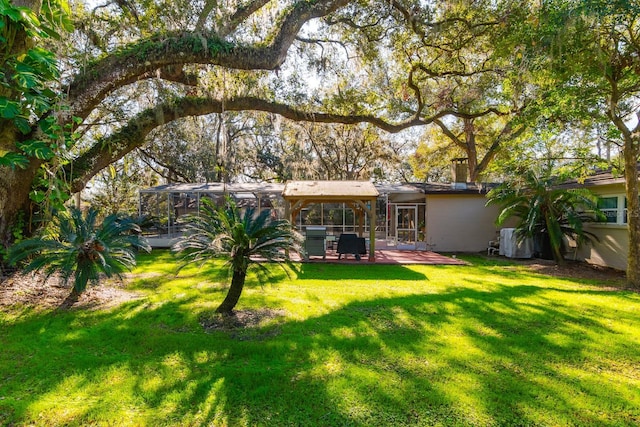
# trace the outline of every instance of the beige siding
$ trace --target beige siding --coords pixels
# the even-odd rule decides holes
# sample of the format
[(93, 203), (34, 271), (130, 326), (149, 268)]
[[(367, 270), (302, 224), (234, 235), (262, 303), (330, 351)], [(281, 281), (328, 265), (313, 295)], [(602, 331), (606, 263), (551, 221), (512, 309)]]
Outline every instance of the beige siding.
[(606, 225), (590, 225), (588, 230), (598, 236), (600, 242), (595, 242), (591, 245), (586, 245), (580, 248), (577, 253), (577, 259), (581, 259), (592, 264), (611, 267), (621, 270), (626, 270), (628, 247), (628, 232), (626, 226)]
[(426, 204), (427, 215), (426, 230), (426, 241), (429, 248), (434, 251), (443, 252), (473, 252), (486, 251), (488, 242), (496, 238), (497, 229), (494, 223), (499, 210), (494, 206), (486, 207), (486, 199), (484, 195), (463, 194), (434, 195), (429, 193)]
[[(588, 224), (586, 228), (597, 236), (599, 240), (591, 245), (585, 245), (578, 248), (576, 259), (585, 261), (592, 264), (610, 267), (622, 270), (626, 270), (628, 247), (628, 228), (626, 225), (604, 224)], [(591, 191), (601, 196), (612, 196), (625, 194), (624, 183), (589, 187)], [(566, 257), (571, 258), (573, 254), (569, 253)]]

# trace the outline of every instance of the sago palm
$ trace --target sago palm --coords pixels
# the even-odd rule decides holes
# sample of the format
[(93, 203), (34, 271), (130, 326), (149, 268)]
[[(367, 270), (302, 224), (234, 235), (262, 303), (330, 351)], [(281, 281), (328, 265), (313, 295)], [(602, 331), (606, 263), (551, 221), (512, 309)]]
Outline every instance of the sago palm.
[(23, 271), (43, 271), (46, 279), (58, 272), (65, 285), (73, 278), (73, 289), (67, 301), (73, 303), (89, 284), (98, 284), (102, 275), (107, 277), (118, 276), (124, 271), (132, 268), (136, 263), (135, 250), (151, 250), (145, 239), (139, 236), (139, 228), (132, 219), (114, 214), (107, 217), (98, 225), (98, 212), (91, 208), (84, 216), (80, 210), (73, 208), (68, 212), (61, 212), (54, 216), (53, 221), (46, 233), (17, 243), (9, 251), (8, 261), (12, 264), (28, 259), (27, 264), (23, 267)]
[(498, 205), (501, 209), (496, 224), (501, 225), (510, 218), (517, 218), (516, 232), (519, 238), (541, 236), (547, 236), (555, 263), (564, 263), (563, 248), (564, 236), (573, 239), (580, 244), (589, 242), (598, 237), (584, 229), (584, 223), (599, 219), (602, 215), (597, 206), (597, 196), (583, 188), (564, 188), (557, 185), (555, 179), (551, 177), (540, 177), (534, 171), (528, 170), (519, 172), (514, 180), (506, 182), (488, 193), (488, 204)]
[(269, 270), (264, 263), (276, 262), (280, 264), (289, 261), (289, 251), (298, 252), (300, 245), (300, 237), (288, 221), (273, 219), (267, 209), (257, 213), (254, 208), (248, 208), (242, 212), (232, 200), (228, 199), (224, 207), (216, 207), (210, 199), (203, 199), (199, 215), (191, 216), (185, 226), (185, 233), (171, 248), (182, 255), (183, 265), (194, 262), (202, 263), (217, 257), (228, 257), (228, 265), (232, 274), (231, 284), (225, 298), (215, 312), (231, 315), (243, 291), (248, 270), (254, 265), (260, 273), (268, 274)]

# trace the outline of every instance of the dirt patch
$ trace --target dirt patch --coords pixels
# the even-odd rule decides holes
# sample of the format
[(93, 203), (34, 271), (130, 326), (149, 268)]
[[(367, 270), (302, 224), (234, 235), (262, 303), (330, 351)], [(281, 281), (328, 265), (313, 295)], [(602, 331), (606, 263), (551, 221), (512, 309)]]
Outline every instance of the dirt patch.
[(625, 272), (611, 268), (588, 264), (584, 262), (567, 260), (565, 264), (561, 266), (555, 264), (552, 260), (532, 259), (519, 260), (517, 259), (510, 259), (509, 261), (526, 267), (533, 272), (556, 277), (580, 279), (603, 281), (611, 285), (612, 283), (620, 287), (624, 286), (625, 277)]
[(215, 330), (232, 331), (240, 329), (253, 328), (264, 325), (272, 320), (285, 317), (287, 313), (283, 310), (267, 309), (260, 309), (256, 310), (234, 310), (233, 314), (229, 315), (214, 314), (201, 319), (200, 323), (205, 330)]
[[(0, 278), (0, 310), (7, 307), (18, 306), (42, 309), (55, 309), (61, 307), (71, 292), (71, 287), (64, 285), (59, 277), (54, 276), (45, 281), (44, 276), (40, 274), (24, 274), (16, 273), (8, 277)], [(113, 307), (128, 301), (140, 298), (138, 294), (123, 289), (122, 283), (111, 281), (107, 284), (102, 284), (98, 286), (89, 286), (74, 305), (72, 309), (103, 309)]]

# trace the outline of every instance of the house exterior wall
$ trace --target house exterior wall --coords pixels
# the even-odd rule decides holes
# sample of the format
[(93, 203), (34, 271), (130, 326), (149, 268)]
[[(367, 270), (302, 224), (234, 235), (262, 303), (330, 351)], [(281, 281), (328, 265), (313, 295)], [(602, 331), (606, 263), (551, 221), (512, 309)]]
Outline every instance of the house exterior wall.
[[(628, 226), (625, 224), (599, 224), (588, 224), (585, 228), (596, 235), (599, 240), (589, 245), (584, 245), (578, 248), (576, 255), (576, 259), (583, 260), (589, 263), (602, 266), (610, 267), (621, 270), (626, 270), (627, 260), (627, 256), (629, 248), (628, 233)], [(624, 183), (588, 187), (591, 191), (601, 197), (607, 197), (620, 196), (622, 201), (625, 193)], [(569, 258), (572, 256), (570, 252), (567, 256)], [(623, 205), (618, 208), (623, 210)]]
[(494, 206), (485, 206), (487, 200), (484, 194), (448, 194), (444, 195), (426, 194), (426, 241), (428, 249), (439, 252), (473, 252), (486, 251), (489, 240), (496, 240), (498, 229), (495, 224), (499, 209)]
[[(591, 264), (615, 268), (621, 270), (626, 270), (628, 249), (629, 251), (627, 226), (611, 225), (591, 225), (586, 228), (598, 237), (599, 241), (591, 244), (580, 247), (577, 252), (577, 259), (583, 260)], [(569, 253), (568, 257), (572, 256)]]

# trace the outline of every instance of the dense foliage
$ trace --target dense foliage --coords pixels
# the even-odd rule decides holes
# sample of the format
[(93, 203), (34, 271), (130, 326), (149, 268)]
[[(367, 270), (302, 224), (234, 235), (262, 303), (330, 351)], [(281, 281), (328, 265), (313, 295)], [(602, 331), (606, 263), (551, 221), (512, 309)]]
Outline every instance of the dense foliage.
[[(239, 0), (196, 2), (181, 0), (169, 4), (135, 0), (97, 5), (76, 0), (71, 9), (64, 0), (45, 2), (24, 0), (19, 7), (3, 0), (1, 4), (0, 127), (0, 239), (7, 248), (16, 235), (33, 232), (52, 211), (102, 171), (131, 154), (168, 178), (221, 180), (337, 176), (381, 179), (414, 179), (401, 162), (422, 141), (425, 153), (413, 162), (422, 177), (438, 175), (424, 169), (424, 162), (441, 170), (443, 155), (467, 156), (472, 181), (505, 176), (495, 164), (517, 162), (527, 146), (530, 159), (541, 157), (531, 141), (544, 130), (566, 137), (583, 134), (588, 141), (605, 135), (608, 147), (622, 147), (627, 183), (630, 217), (629, 283), (640, 284), (640, 210), (635, 165), (638, 160), (638, 129), (630, 126), (640, 90), (637, 67), (639, 20), (635, 2), (579, 1), (515, 2), (510, 0), (446, 1), (431, 2), (324, 0), (313, 1)], [(594, 144), (576, 144), (582, 173), (587, 174)], [(284, 125), (282, 119), (315, 124), (306, 128)], [(392, 177), (383, 170), (395, 162), (398, 173)], [(368, 126), (399, 135), (395, 138), (382, 135)], [(352, 127), (317, 128), (318, 124), (338, 124)], [(259, 118), (244, 111), (268, 113)], [(195, 126), (192, 117), (204, 117)]]

